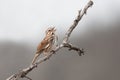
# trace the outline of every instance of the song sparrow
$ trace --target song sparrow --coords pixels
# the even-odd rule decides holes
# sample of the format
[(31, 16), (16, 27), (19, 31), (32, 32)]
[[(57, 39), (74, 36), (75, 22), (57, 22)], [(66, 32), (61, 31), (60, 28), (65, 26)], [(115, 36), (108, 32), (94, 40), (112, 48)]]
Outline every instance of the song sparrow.
[(52, 49), (55, 43), (55, 41), (57, 38), (56, 34), (55, 33), (56, 30), (55, 27), (50, 27), (45, 31), (46, 35), (45, 38), (41, 41), (37, 48), (37, 50), (34, 57), (32, 61), (32, 64), (34, 64), (39, 55), (42, 53), (46, 55), (49, 54), (49, 53)]

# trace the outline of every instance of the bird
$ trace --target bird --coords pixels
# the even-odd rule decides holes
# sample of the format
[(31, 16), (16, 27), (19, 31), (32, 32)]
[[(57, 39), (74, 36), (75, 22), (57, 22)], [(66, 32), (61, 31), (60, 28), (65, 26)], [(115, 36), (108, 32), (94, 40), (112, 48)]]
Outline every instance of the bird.
[(44, 55), (48, 55), (52, 49), (55, 44), (55, 42), (58, 38), (55, 33), (56, 31), (55, 27), (49, 27), (45, 32), (45, 36), (43, 40), (38, 44), (36, 53), (35, 54), (32, 61), (32, 65), (35, 64), (36, 61), (39, 56), (39, 55), (43, 53)]

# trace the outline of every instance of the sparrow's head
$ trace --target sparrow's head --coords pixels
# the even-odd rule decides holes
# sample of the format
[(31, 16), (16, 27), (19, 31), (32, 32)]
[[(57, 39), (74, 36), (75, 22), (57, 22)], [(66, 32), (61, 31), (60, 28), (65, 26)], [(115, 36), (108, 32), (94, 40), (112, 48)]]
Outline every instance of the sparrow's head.
[(54, 34), (56, 30), (55, 27), (50, 27), (45, 31), (47, 36), (47, 34)]

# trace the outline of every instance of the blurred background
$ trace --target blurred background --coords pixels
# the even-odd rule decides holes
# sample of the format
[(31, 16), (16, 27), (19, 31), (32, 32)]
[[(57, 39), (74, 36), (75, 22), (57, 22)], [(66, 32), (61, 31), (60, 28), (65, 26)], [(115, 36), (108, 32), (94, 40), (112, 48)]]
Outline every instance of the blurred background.
[[(57, 52), (57, 54), (52, 56), (52, 58), (44, 63), (40, 64), (38, 67), (28, 74), (28, 76), (32, 78), (34, 80), (120, 80), (120, 24), (120, 0), (93, 0), (94, 4), (92, 8), (88, 9), (87, 14), (82, 19), (79, 23), (78, 25), (73, 32), (70, 38), (71, 43), (72, 43), (77, 46), (85, 49), (85, 55), (80, 57), (78, 55), (75, 51), (70, 51), (70, 53), (67, 49), (63, 49)], [(84, 6), (89, 0), (33, 0), (0, 0), (0, 80), (4, 80), (14, 73), (15, 73), (20, 70), (27, 67), (31, 62), (36, 50), (36, 47), (41, 40), (42, 40), (45, 35), (44, 31), (50, 26), (55, 26), (57, 29), (57, 34), (59, 38), (59, 43), (61, 42), (63, 38), (65, 33), (76, 17), (78, 12), (78, 10), (82, 9)], [(27, 80), (25, 79), (20, 79), (23, 80)]]

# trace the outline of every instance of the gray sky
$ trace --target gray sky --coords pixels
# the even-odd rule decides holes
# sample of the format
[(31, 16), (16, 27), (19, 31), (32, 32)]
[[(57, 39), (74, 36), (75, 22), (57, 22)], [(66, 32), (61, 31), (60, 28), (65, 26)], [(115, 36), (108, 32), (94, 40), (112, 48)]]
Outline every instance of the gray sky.
[[(44, 30), (49, 26), (57, 26), (55, 27), (59, 30), (58, 33), (61, 33), (61, 31), (65, 31), (71, 24), (73, 20), (76, 16), (77, 15), (77, 11), (83, 7), (86, 3), (89, 0), (43, 0), (45, 1), (41, 0), (0, 0), (0, 41), (4, 40), (23, 41), (34, 40), (34, 39), (43, 37), (44, 33)], [(94, 0), (94, 7), (88, 10), (88, 15), (85, 16), (80, 24), (81, 33), (86, 33), (88, 29), (89, 28), (84, 26), (88, 24), (95, 22), (93, 21), (105, 23), (106, 25), (109, 24), (115, 19), (116, 19), (116, 15), (119, 14), (120, 10), (119, 8), (120, 6), (120, 1), (118, 0), (110, 1), (112, 0)], [(109, 27), (104, 27), (104, 29), (107, 28)]]

